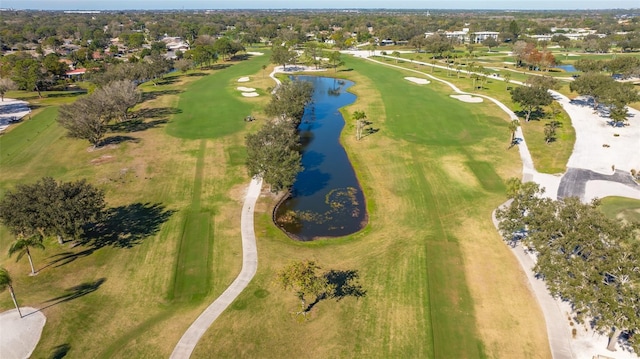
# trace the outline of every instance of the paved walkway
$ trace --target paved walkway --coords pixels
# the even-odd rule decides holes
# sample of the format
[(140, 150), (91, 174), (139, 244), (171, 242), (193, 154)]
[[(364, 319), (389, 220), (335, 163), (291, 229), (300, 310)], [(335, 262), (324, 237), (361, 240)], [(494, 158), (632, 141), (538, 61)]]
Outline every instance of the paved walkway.
[(241, 217), (241, 227), (243, 254), (243, 262), (241, 271), (235, 280), (192, 324), (183, 335), (172, 352), (170, 358), (175, 359), (188, 359), (200, 339), (211, 325), (247, 286), (254, 276), (257, 270), (257, 266), (258, 262), (256, 241), (254, 229), (254, 208), (261, 191), (262, 185), (262, 180), (253, 178), (248, 188), (243, 207)]

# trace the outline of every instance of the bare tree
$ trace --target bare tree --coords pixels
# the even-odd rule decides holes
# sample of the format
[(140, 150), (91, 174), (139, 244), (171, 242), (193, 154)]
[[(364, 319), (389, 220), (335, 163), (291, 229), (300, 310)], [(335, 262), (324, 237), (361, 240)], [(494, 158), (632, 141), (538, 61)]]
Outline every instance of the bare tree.
[(0, 100), (4, 102), (4, 97), (5, 93), (11, 90), (17, 89), (17, 86), (15, 82), (8, 78), (0, 78)]
[(141, 95), (135, 84), (129, 80), (120, 80), (111, 82), (91, 95), (93, 97), (99, 97), (99, 101), (105, 103), (105, 109), (109, 113), (108, 120), (115, 118), (117, 122), (122, 122), (128, 120), (128, 110), (141, 101)]

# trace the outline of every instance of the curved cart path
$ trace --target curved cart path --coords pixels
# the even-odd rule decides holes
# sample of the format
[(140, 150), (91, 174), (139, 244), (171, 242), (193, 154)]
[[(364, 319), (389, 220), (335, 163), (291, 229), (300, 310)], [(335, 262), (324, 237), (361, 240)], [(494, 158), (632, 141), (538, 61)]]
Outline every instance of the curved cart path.
[(248, 188), (243, 207), (241, 217), (241, 228), (243, 255), (243, 262), (241, 271), (234, 281), (192, 324), (183, 335), (175, 347), (170, 357), (173, 359), (188, 359), (200, 339), (211, 325), (247, 286), (254, 276), (257, 270), (257, 266), (258, 262), (256, 241), (254, 229), (254, 208), (261, 191), (262, 185), (262, 179), (253, 178)]

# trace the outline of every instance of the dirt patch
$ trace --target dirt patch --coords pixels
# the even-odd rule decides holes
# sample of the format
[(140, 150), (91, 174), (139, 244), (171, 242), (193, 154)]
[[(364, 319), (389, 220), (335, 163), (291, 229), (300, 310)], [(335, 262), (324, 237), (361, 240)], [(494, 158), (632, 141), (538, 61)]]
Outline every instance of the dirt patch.
[(109, 162), (113, 160), (114, 156), (110, 155), (104, 155), (90, 161), (92, 164), (97, 165), (107, 162)]

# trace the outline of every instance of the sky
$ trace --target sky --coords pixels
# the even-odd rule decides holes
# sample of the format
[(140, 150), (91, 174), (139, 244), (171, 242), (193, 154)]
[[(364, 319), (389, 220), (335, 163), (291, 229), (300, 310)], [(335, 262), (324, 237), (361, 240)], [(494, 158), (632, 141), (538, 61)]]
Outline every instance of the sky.
[(348, 8), (443, 9), (531, 9), (539, 10), (576, 9), (640, 8), (640, 0), (615, 0), (611, 1), (595, 0), (543, 0), (529, 1), (507, 0), (365, 0), (318, 0), (312, 1), (302, 0), (181, 0), (86, 0), (0, 0), (0, 8), (52, 10), (119, 10), (142, 9), (274, 9), (335, 8), (343, 9)]

